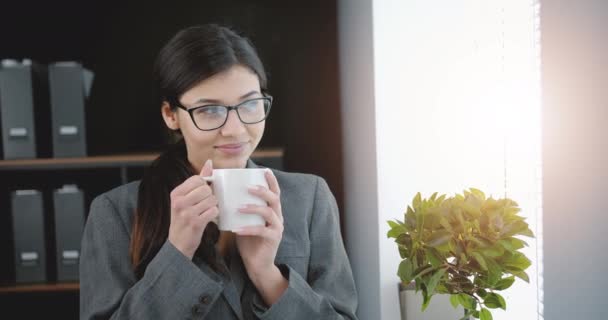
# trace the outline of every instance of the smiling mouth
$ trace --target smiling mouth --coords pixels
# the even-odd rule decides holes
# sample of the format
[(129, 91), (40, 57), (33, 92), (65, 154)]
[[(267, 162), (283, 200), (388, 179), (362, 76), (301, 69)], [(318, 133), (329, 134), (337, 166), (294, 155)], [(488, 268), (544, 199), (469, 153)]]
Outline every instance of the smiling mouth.
[(231, 155), (235, 155), (241, 153), (244, 149), (246, 145), (246, 143), (236, 143), (234, 144), (227, 144), (215, 146), (216, 149), (224, 153)]

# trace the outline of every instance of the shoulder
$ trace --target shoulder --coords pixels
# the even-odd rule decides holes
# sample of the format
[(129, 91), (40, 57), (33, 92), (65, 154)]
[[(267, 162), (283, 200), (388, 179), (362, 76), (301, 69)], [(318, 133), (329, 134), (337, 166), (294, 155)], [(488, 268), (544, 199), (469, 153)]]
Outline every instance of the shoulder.
[(140, 182), (139, 180), (125, 184), (121, 185), (102, 193), (96, 197), (94, 201), (103, 199), (108, 201), (113, 204), (117, 207), (121, 207), (125, 205), (135, 204), (137, 200), (137, 196)]
[(282, 189), (288, 188), (289, 189), (306, 189), (315, 188), (318, 182), (318, 180), (323, 178), (313, 174), (293, 172), (288, 172), (280, 170), (269, 168), (273, 173), (277, 179)]
[(115, 187), (96, 196), (92, 201), (90, 207), (88, 220), (91, 220), (99, 222), (121, 221), (127, 229), (130, 229), (137, 204), (137, 198), (140, 181), (138, 180)]
[(287, 172), (275, 169), (271, 169), (278, 181), (281, 192), (281, 200), (283, 204), (292, 207), (296, 211), (304, 210), (304, 214), (308, 216), (316, 214), (321, 211), (326, 211), (325, 209), (332, 211), (337, 209), (335, 204), (336, 200), (326, 181), (323, 177), (313, 174), (305, 173)]

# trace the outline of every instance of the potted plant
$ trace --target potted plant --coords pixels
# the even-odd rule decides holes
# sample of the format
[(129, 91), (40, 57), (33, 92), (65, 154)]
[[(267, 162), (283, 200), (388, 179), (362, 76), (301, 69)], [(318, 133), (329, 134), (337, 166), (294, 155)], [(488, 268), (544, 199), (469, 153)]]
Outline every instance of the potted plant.
[(422, 198), (420, 192), (416, 195), (404, 215), (403, 221), (397, 220), (388, 221), (390, 228), (386, 236), (394, 239), (402, 259), (397, 272), (403, 286), (414, 284), (416, 294), (422, 292), (422, 312), (426, 309), (434, 294), (449, 294), (451, 303), (455, 308), (461, 305), (464, 309), (464, 319), (472, 317), (484, 320), (492, 320), (491, 308), (507, 309), (505, 299), (497, 292), (509, 288), (517, 278), (529, 282), (529, 278), (525, 271), (531, 264), (530, 260), (519, 250), (528, 244), (518, 236), (534, 237), (516, 202), (506, 197), (501, 199), (487, 198), (483, 192), (473, 187), (452, 197), (438, 196), (436, 192), (429, 198)]

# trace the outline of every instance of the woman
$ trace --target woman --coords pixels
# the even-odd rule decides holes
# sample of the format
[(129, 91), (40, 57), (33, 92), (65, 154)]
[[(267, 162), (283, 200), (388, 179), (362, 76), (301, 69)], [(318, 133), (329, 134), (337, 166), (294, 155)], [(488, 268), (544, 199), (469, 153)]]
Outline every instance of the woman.
[(186, 28), (177, 33), (160, 51), (155, 64), (155, 70), (162, 97), (161, 113), (167, 127), (178, 136), (178, 141), (151, 164), (141, 181), (133, 182), (104, 193), (93, 200), (83, 235), (80, 268), (80, 319), (356, 319), (357, 296), (350, 266), (340, 235), (338, 212), (334, 197), (323, 179), (314, 175), (290, 173), (274, 170), (268, 171), (266, 177), (269, 187), (249, 191), (267, 202), (268, 206), (250, 206), (240, 210), (245, 213), (258, 214), (266, 220), (266, 226), (245, 228), (232, 232), (220, 232), (213, 221), (218, 215), (217, 201), (211, 188), (201, 177), (211, 175), (213, 168), (257, 168), (249, 158), (261, 140), (272, 99), (266, 92), (267, 81), (263, 66), (250, 42), (227, 28), (215, 24)]

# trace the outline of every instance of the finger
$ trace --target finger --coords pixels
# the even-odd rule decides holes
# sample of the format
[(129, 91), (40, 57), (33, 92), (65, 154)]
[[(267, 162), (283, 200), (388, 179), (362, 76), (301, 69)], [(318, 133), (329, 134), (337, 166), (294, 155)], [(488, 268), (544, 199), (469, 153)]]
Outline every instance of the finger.
[(280, 203), (280, 200), (278, 195), (266, 187), (264, 186), (258, 185), (256, 186), (252, 186), (248, 189), (250, 193), (251, 194), (257, 196), (266, 201), (270, 205), (274, 205)]
[(185, 206), (191, 206), (196, 204), (202, 201), (207, 198), (213, 194), (213, 192), (210, 186), (206, 184), (204, 184), (192, 190), (187, 194), (181, 198)]
[(239, 229), (233, 230), (237, 235), (242, 236), (257, 236), (269, 239), (274, 239), (275, 237), (274, 233), (272, 232), (270, 228), (262, 226), (254, 226), (250, 227), (244, 227)]
[(189, 215), (198, 216), (210, 208), (215, 207), (218, 205), (218, 201), (216, 197), (212, 195), (197, 203), (192, 206), (188, 207), (185, 211), (184, 209), (184, 214)]
[(239, 212), (249, 214), (257, 214), (261, 216), (270, 226), (274, 226), (283, 225), (279, 218), (277, 214), (275, 213), (273, 209), (267, 206), (251, 205), (246, 206), (238, 209)]
[(201, 179), (198, 175), (194, 175), (187, 179), (182, 183), (172, 190), (170, 196), (173, 198), (186, 195), (187, 194), (194, 189), (200, 186), (205, 185), (206, 185), (206, 182)]
[(274, 192), (263, 186), (257, 186), (249, 188), (249, 192), (254, 195), (259, 197), (267, 202), (270, 207), (275, 211), (276, 215), (280, 217), (281, 221), (283, 220), (282, 210), (280, 200), (280, 196)]
[(205, 163), (200, 173), (200, 176), (207, 177), (212, 176), (213, 172), (213, 167), (212, 160), (210, 159), (208, 159)]
[(271, 170), (267, 170), (265, 173), (265, 176), (268, 183), (269, 187), (270, 190), (279, 196), (280, 196), (280, 188), (277, 180)]
[(214, 220), (219, 214), (219, 209), (215, 206), (210, 208), (209, 208), (196, 217), (195, 218), (194, 223), (201, 227), (206, 225), (210, 222)]

